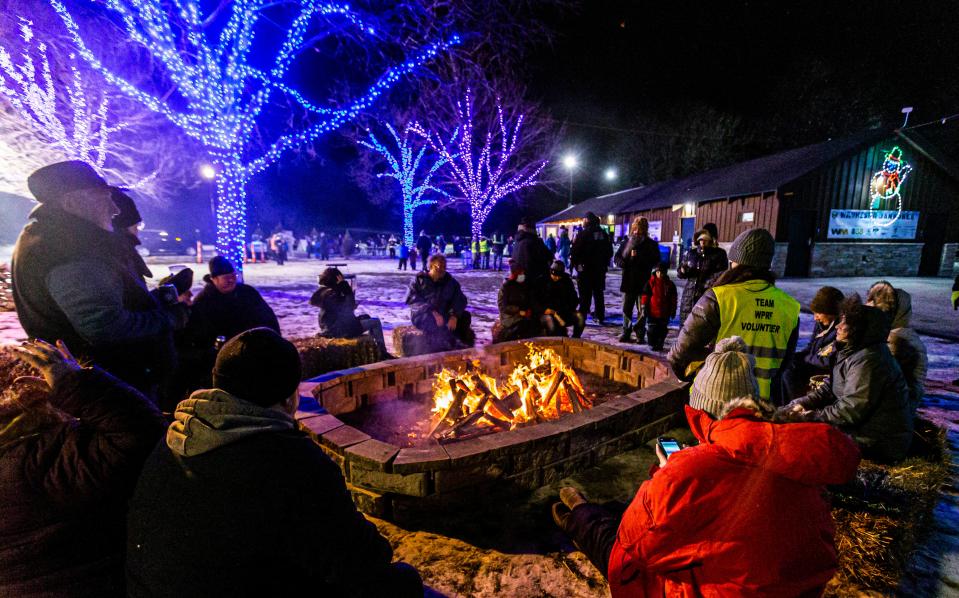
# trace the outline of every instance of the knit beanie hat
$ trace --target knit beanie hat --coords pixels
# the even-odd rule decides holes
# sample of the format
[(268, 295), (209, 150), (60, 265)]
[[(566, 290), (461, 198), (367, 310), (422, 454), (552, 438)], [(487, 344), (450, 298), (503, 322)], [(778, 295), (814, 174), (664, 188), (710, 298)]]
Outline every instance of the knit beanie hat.
[(111, 198), (119, 211), (119, 213), (113, 216), (112, 223), (115, 230), (120, 230), (142, 222), (142, 218), (136, 206), (134, 201), (129, 195), (119, 188), (115, 187), (111, 187)]
[(828, 286), (824, 286), (818, 290), (810, 304), (810, 310), (815, 313), (838, 316), (840, 312), (840, 304), (844, 298), (843, 292), (834, 287)]
[(214, 386), (239, 398), (264, 407), (276, 405), (291, 396), (298, 386), (301, 378), (301, 366), (298, 352), (294, 345), (269, 328), (260, 327), (245, 331), (227, 341), (219, 351), (212, 374)]
[(213, 256), (209, 262), (210, 277), (214, 277), (235, 272), (234, 268), (230, 261), (225, 256)]
[(709, 232), (715, 242), (719, 240), (717, 224), (713, 223), (707, 223), (703, 225), (702, 229)]
[(775, 252), (775, 243), (773, 237), (767, 230), (760, 228), (755, 228), (743, 232), (737, 236), (730, 247), (728, 254), (729, 260), (744, 266), (768, 270), (771, 266), (773, 256)]
[(719, 418), (726, 404), (734, 399), (747, 398), (758, 400), (759, 396), (758, 384), (754, 374), (755, 359), (748, 351), (748, 347), (742, 337), (734, 336), (718, 341), (714, 352), (707, 356), (704, 364), (697, 374), (691, 387), (689, 405), (694, 408), (705, 411), (715, 418)]

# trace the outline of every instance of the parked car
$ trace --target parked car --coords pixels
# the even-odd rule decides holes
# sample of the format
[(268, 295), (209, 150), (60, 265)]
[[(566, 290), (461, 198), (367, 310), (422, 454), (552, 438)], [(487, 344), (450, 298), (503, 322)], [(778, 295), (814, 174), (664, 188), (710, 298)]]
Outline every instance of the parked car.
[(195, 256), (197, 252), (196, 243), (192, 236), (186, 236), (160, 229), (144, 229), (139, 232), (140, 245), (136, 247), (141, 256), (146, 257), (153, 255), (180, 255)]

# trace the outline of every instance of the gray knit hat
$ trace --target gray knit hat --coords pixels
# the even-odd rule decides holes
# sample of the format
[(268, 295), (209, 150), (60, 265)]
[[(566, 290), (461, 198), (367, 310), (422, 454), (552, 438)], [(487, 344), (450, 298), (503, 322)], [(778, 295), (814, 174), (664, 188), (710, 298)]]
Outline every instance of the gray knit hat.
[(744, 340), (739, 335), (718, 340), (714, 352), (707, 356), (704, 364), (697, 374), (691, 387), (689, 405), (694, 408), (705, 411), (715, 418), (720, 418), (726, 404), (736, 399), (747, 398), (759, 400), (759, 388), (754, 373), (755, 359), (750, 353)]
[(773, 256), (775, 252), (775, 243), (773, 237), (766, 229), (755, 228), (743, 232), (736, 237), (729, 249), (728, 256), (729, 260), (744, 266), (769, 270), (771, 266)]

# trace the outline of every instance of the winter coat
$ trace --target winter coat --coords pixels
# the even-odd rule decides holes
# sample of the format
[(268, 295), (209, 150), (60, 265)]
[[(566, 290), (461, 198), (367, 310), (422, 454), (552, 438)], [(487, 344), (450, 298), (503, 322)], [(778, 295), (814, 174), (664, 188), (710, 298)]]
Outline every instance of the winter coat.
[(554, 254), (555, 254), (557, 248), (556, 241), (554, 237), (550, 236), (544, 241), (545, 247), (546, 245), (547, 250)]
[(354, 338), (362, 335), (364, 331), (359, 319), (355, 315), (356, 303), (354, 293), (349, 283), (344, 280), (338, 283), (333, 287), (321, 287), (311, 296), (310, 304), (321, 309), (318, 317), (319, 325), (319, 334), (324, 337), (337, 338)]
[(640, 240), (637, 234), (625, 239), (620, 245), (614, 257), (614, 263), (623, 269), (620, 291), (626, 294), (636, 295), (640, 294), (646, 284), (651, 272), (660, 262), (659, 244), (647, 236)]
[(142, 280), (144, 278), (153, 278), (152, 271), (149, 269), (140, 253), (135, 248), (142, 243), (136, 236), (124, 231), (119, 231), (114, 233), (119, 236), (124, 243), (120, 245), (125, 245), (129, 250), (124, 257), (128, 268), (131, 271)]
[(613, 255), (612, 242), (607, 232), (598, 225), (591, 225), (580, 230), (572, 244), (570, 259), (571, 268), (586, 275), (605, 274), (608, 269), (610, 260)]
[(909, 389), (903, 374), (885, 342), (887, 327), (883, 313), (876, 309), (867, 309), (867, 331), (860, 345), (845, 347), (840, 350), (828, 384), (819, 387), (793, 402), (813, 412), (815, 419), (837, 426), (852, 435), (863, 451), (864, 456), (881, 462), (895, 462), (904, 458), (910, 445), (913, 429), (913, 410), (910, 405)]
[(411, 320), (414, 324), (428, 317), (432, 319), (431, 312), (436, 311), (447, 320), (452, 316), (460, 316), (466, 308), (468, 302), (457, 280), (447, 272), (439, 281), (433, 281), (426, 272), (421, 272), (416, 275), (411, 283), (405, 302), (411, 307)]
[(823, 498), (824, 485), (845, 483), (854, 476), (860, 457), (852, 440), (830, 426), (815, 423), (775, 424), (759, 419), (751, 408), (733, 408), (723, 419), (715, 420), (706, 413), (686, 406), (686, 415), (692, 431), (701, 444), (673, 453), (666, 466), (656, 470), (651, 479), (643, 483), (623, 517), (610, 556), (608, 574), (612, 596), (819, 596), (837, 569), (837, 553), (834, 544), (835, 531), (829, 506)]
[(796, 353), (794, 359), (801, 362), (817, 371), (831, 372), (835, 365), (839, 349), (836, 343), (836, 331), (838, 324), (838, 319), (833, 321), (827, 328), (818, 322), (815, 323), (811, 338), (807, 346), (802, 350)]
[(405, 259), (409, 258), (410, 250), (408, 246), (405, 243), (399, 246), (399, 259)]
[(417, 250), (419, 255), (424, 256), (430, 255), (433, 243), (430, 237), (426, 235), (420, 235), (416, 241), (415, 246)]
[(561, 259), (565, 260), (569, 258), (570, 253), (571, 249), (571, 242), (568, 234), (561, 234), (557, 240), (557, 251)]
[(123, 557), (126, 501), (133, 490), (139, 470), (165, 429), (165, 421), (155, 406), (140, 393), (100, 369), (85, 369), (70, 373), (58, 380), (49, 398), (51, 405), (66, 414), (69, 418), (43, 417), (36, 407), (0, 427), (0, 538), (0, 595), (61, 598), (123, 596)]
[(579, 298), (574, 284), (570, 276), (564, 272), (556, 282), (549, 276), (544, 284), (544, 292), (542, 296), (543, 309), (553, 309), (564, 321), (568, 325), (572, 324), (579, 304)]
[(179, 405), (165, 442), (160, 443), (146, 462), (129, 508), (127, 552), (128, 591), (130, 596), (292, 596), (306, 589), (318, 596), (363, 595), (389, 595), (375, 585), (393, 558), (390, 545), (355, 508), (339, 469), (308, 435), (298, 430), (291, 416), (238, 399), (221, 390), (200, 390)]
[(677, 306), (677, 290), (675, 284), (666, 276), (660, 278), (653, 274), (646, 283), (641, 295), (641, 303), (646, 310), (646, 315), (656, 318), (670, 319), (675, 315)]
[(19, 236), (12, 259), (13, 294), (19, 320), (27, 335), (52, 342), (61, 338), (77, 357), (90, 361), (144, 391), (162, 380), (175, 366), (172, 333), (180, 318), (185, 321), (186, 307), (161, 308), (147, 289), (141, 276), (134, 271), (129, 260), (130, 244), (120, 235), (100, 228), (94, 224), (47, 204), (41, 204), (31, 212), (31, 219)]
[(892, 321), (887, 341), (890, 351), (898, 363), (909, 387), (910, 401), (913, 411), (918, 407), (924, 395), (924, 384), (928, 368), (928, 360), (926, 347), (917, 333), (910, 325), (912, 311), (910, 294), (902, 289), (897, 288), (897, 311)]
[[(507, 279), (500, 288), (498, 295), (499, 321), (503, 329), (510, 329), (522, 324), (528, 323), (538, 316), (538, 310), (535, 304), (533, 289), (529, 281), (521, 283), (515, 280)], [(526, 316), (519, 315), (519, 311), (529, 311)]]
[(228, 340), (241, 332), (258, 327), (267, 327), (281, 333), (276, 315), (254, 287), (238, 282), (235, 290), (227, 294), (220, 293), (212, 283), (208, 282), (194, 300), (189, 328), (198, 336), (197, 345), (207, 347), (213, 345), (217, 337), (222, 336)]
[(717, 247), (706, 247), (704, 252), (697, 248), (687, 252), (677, 271), (678, 278), (687, 280), (683, 292), (680, 309), (680, 322), (684, 322), (694, 306), (709, 287), (714, 276), (728, 269), (729, 265), (726, 251)]
[(544, 242), (535, 232), (523, 230), (518, 232), (514, 242), (512, 253), (513, 259), (525, 272), (529, 281), (536, 281), (548, 275), (548, 271), (554, 255), (547, 248)]

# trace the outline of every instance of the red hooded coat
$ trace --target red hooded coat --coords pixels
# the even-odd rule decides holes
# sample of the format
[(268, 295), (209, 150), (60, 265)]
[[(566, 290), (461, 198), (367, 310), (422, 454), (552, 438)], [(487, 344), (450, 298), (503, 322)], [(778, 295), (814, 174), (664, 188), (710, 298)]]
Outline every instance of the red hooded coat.
[(752, 409), (736, 408), (723, 419), (715, 420), (705, 412), (686, 406), (686, 413), (691, 429), (701, 444), (678, 452), (642, 486), (623, 517), (610, 557), (608, 574), (612, 596), (791, 596), (820, 595), (838, 567), (830, 508), (822, 496), (824, 485), (844, 483), (854, 475), (861, 456), (852, 439), (829, 425), (818, 423), (776, 424), (758, 419)]

